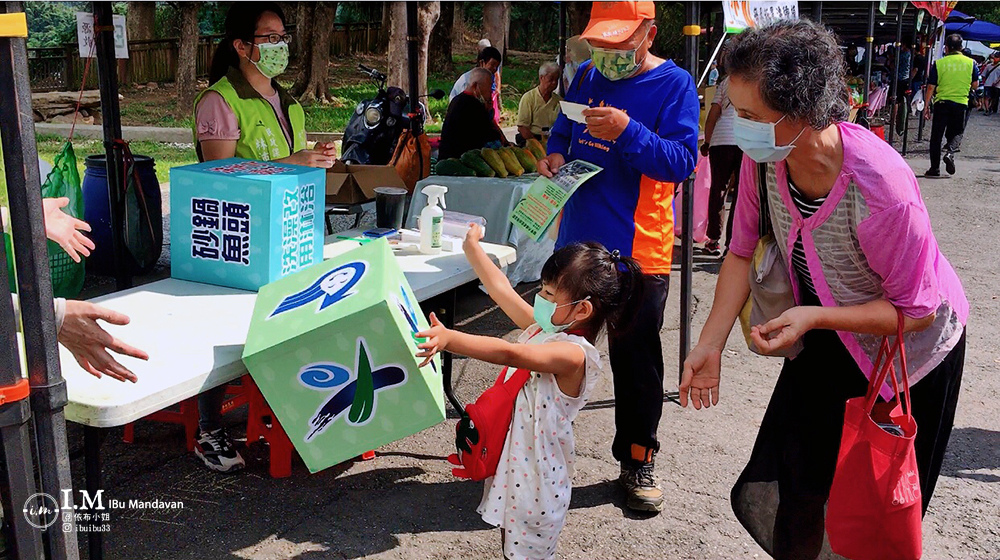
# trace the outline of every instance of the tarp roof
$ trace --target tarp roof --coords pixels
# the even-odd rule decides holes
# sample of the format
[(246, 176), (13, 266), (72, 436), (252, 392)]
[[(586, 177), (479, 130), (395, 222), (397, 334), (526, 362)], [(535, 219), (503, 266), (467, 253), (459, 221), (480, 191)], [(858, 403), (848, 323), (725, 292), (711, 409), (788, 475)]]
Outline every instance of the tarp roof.
[[(1000, 25), (985, 21), (980, 20), (976, 20), (970, 23), (950, 23), (946, 24), (946, 31), (950, 33), (958, 33), (962, 35), (964, 39), (969, 40), (995, 42), (1000, 42)], [(969, 17), (959, 12), (953, 10), (952, 15), (960, 17)]]

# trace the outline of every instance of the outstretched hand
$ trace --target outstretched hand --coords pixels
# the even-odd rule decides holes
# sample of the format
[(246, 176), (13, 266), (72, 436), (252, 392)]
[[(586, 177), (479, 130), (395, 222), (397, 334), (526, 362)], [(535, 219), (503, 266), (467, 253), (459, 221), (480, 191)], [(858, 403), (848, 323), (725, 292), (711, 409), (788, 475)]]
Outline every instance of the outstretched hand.
[(69, 204), (69, 198), (63, 197), (59, 198), (43, 198), (44, 223), (47, 238), (60, 245), (69, 256), (77, 263), (81, 262), (81, 255), (87, 258), (95, 248), (95, 244), (82, 232), (91, 232), (91, 227), (85, 222), (73, 217), (61, 210)]
[(721, 352), (699, 344), (694, 348), (685, 361), (679, 391), (680, 406), (687, 408), (689, 398), (696, 410), (718, 404), (719, 398), (721, 359)]
[(422, 350), (415, 356), (426, 358), (418, 367), (423, 367), (429, 363), (438, 352), (444, 351), (447, 347), (450, 337), (451, 331), (441, 323), (433, 312), (430, 315), (431, 326), (429, 329), (416, 333), (415, 337), (427, 339), (418, 345), (418, 349)]
[(129, 356), (143, 360), (148, 360), (148, 353), (124, 343), (107, 332), (98, 324), (99, 320), (116, 325), (125, 325), (129, 323), (129, 319), (126, 315), (83, 301), (68, 300), (63, 324), (58, 334), (58, 339), (74, 356), (81, 367), (98, 378), (107, 375), (120, 381), (137, 382), (136, 375), (116, 360), (107, 350), (111, 350), (118, 354)]

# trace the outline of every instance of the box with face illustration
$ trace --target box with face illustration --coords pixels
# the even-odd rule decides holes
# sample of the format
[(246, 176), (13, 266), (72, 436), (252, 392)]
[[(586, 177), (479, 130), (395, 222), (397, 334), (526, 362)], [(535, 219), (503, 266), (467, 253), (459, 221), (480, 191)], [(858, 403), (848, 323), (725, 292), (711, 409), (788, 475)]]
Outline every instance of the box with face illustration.
[(432, 426), (445, 419), (442, 378), (439, 359), (420, 369), (414, 333), (428, 327), (416, 300), (386, 240), (380, 239), (260, 288), (242, 360), (311, 473), (316, 472)]
[(325, 184), (324, 170), (287, 164), (232, 158), (173, 168), (170, 172), (171, 236), (171, 274), (175, 278), (251, 290), (322, 261)]

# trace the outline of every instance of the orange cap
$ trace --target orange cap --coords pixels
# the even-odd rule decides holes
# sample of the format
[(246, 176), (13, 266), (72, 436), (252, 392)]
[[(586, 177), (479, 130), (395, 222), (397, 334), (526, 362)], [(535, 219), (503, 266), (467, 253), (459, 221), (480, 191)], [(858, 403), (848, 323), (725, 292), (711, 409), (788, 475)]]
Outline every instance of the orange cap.
[(655, 7), (654, 2), (644, 1), (619, 1), (617, 2), (593, 2), (591, 16), (588, 26), (581, 35), (581, 39), (590, 39), (614, 43), (624, 42), (634, 34), (643, 21), (655, 18)]

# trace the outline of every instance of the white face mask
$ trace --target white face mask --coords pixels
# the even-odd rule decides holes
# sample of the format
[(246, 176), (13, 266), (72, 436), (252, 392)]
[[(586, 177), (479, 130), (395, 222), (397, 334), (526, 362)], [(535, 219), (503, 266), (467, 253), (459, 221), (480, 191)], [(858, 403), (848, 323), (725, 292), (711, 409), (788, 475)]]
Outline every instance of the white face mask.
[(737, 144), (746, 155), (756, 162), (761, 163), (779, 162), (785, 159), (795, 147), (794, 143), (804, 132), (805, 126), (799, 133), (787, 146), (777, 146), (775, 139), (775, 126), (783, 120), (784, 116), (775, 123), (762, 123), (736, 116), (734, 122), (734, 133)]

